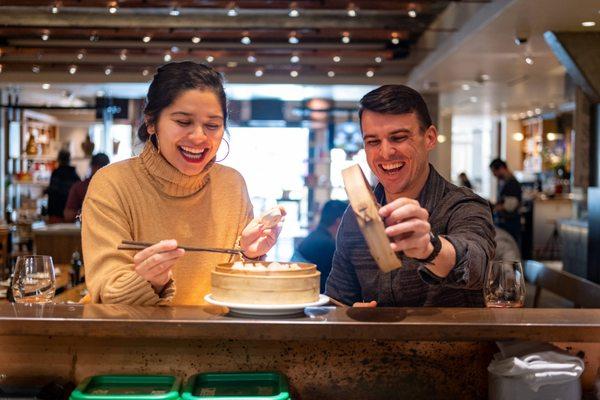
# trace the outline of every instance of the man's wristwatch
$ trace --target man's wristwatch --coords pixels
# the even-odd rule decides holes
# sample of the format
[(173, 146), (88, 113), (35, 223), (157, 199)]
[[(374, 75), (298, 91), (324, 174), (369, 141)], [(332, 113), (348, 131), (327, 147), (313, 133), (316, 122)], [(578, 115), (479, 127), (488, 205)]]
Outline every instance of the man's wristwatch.
[(433, 250), (429, 256), (427, 258), (423, 259), (419, 259), (415, 258), (415, 260), (424, 263), (428, 263), (428, 264), (432, 263), (439, 254), (441, 250), (442, 246), (442, 243), (438, 235), (431, 232), (430, 233), (430, 241), (433, 246)]

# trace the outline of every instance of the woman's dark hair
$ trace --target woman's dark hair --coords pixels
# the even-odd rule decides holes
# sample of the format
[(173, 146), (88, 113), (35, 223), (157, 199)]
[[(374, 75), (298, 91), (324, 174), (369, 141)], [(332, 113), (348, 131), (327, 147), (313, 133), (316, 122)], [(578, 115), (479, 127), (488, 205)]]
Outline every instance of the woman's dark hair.
[(433, 124), (426, 104), (422, 96), (416, 90), (404, 85), (384, 85), (368, 93), (360, 100), (359, 118), (362, 122), (362, 113), (366, 110), (384, 114), (392, 114), (397, 115), (402, 114), (415, 113), (419, 121), (420, 127), (423, 132)]
[(68, 150), (60, 150), (58, 154), (57, 159), (59, 166), (67, 166), (70, 164), (71, 154)]
[[(148, 90), (144, 115), (149, 118), (149, 123), (153, 125), (157, 124), (159, 116), (163, 109), (171, 105), (182, 92), (193, 89), (205, 90), (213, 92), (219, 100), (222, 109), (225, 125), (227, 120), (227, 101), (225, 92), (223, 86), (223, 79), (221, 75), (210, 67), (202, 64), (189, 61), (169, 63), (159, 67)], [(138, 128), (138, 137), (142, 142), (146, 142), (152, 135), (148, 134), (146, 121)], [(152, 138), (153, 145), (157, 146), (156, 139)]]

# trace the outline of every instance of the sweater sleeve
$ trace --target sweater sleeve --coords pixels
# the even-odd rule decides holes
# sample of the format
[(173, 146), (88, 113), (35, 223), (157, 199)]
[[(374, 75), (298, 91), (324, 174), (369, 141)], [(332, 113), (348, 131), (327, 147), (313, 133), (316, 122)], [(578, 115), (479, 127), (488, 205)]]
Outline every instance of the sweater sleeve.
[(153, 305), (168, 304), (173, 297), (175, 288), (172, 281), (165, 287), (159, 296), (154, 290), (149, 282), (135, 272), (133, 260), (134, 252), (117, 250), (117, 246), (124, 240), (133, 240), (130, 220), (127, 216), (126, 206), (121, 197), (118, 188), (103, 171), (99, 171), (91, 181), (83, 206), (82, 215), (82, 247), (86, 272), (85, 276), (88, 289), (93, 303), (114, 303), (136, 305)]

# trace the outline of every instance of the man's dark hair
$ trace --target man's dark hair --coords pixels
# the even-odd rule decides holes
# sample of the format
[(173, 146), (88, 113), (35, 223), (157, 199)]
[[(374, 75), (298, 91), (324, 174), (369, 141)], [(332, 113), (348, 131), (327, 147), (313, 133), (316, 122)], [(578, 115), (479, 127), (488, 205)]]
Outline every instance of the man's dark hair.
[(489, 167), (494, 170), (501, 168), (507, 168), (507, 166), (506, 162), (499, 158), (495, 158), (490, 164)]
[(94, 167), (101, 168), (109, 164), (110, 160), (108, 156), (104, 153), (97, 153), (92, 156), (91, 161), (91, 166)]
[(327, 227), (331, 226), (336, 220), (341, 217), (348, 206), (348, 203), (343, 201), (337, 200), (328, 200), (324, 205), (321, 214), (320, 225)]
[(415, 113), (419, 121), (420, 127), (422, 131), (426, 130), (433, 124), (426, 104), (419, 92), (405, 85), (384, 85), (366, 94), (360, 101), (359, 118), (362, 123), (362, 115), (365, 110), (385, 114), (393, 114), (397, 115), (402, 114)]
[(70, 164), (71, 154), (68, 150), (60, 150), (57, 157), (58, 162), (59, 166), (67, 166)]

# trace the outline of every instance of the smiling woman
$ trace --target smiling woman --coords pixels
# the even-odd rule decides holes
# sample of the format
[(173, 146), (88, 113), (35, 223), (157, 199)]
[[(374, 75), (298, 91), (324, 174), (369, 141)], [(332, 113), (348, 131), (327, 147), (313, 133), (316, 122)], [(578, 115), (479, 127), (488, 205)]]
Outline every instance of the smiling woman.
[[(210, 270), (217, 264), (235, 261), (233, 255), (218, 253), (185, 254), (176, 241), (195, 247), (232, 248), (239, 245), (245, 258), (257, 258), (265, 254), (275, 243), (281, 229), (281, 223), (268, 228), (255, 220), (244, 180), (235, 169), (215, 163), (215, 156), (223, 137), (227, 119), (226, 99), (220, 75), (209, 67), (191, 62), (166, 64), (158, 70), (149, 89), (143, 123), (137, 135), (146, 144), (140, 156), (116, 163), (99, 171), (91, 181), (83, 208), (82, 242), (86, 269), (86, 282), (93, 302), (137, 304), (201, 304), (210, 287)], [(116, 250), (122, 240), (159, 243), (136, 253)]]

